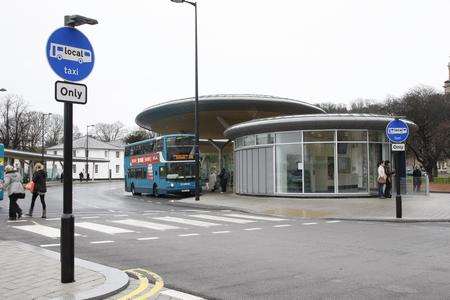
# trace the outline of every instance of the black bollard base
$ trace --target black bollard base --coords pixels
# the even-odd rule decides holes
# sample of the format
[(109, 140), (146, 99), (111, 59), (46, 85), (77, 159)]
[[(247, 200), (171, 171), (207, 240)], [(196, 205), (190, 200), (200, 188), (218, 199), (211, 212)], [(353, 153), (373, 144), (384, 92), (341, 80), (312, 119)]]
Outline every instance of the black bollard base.
[(61, 218), (61, 239), (60, 243), (61, 265), (61, 283), (71, 283), (75, 281), (74, 276), (74, 216), (71, 214), (63, 214)]
[(396, 218), (402, 218), (402, 200), (400, 195), (396, 195)]

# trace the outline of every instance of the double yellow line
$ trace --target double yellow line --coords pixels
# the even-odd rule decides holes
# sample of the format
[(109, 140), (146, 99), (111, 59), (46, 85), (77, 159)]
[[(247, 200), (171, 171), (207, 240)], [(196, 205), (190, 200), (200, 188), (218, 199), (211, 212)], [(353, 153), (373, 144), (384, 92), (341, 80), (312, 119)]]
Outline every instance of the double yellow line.
[[(162, 278), (157, 274), (148, 270), (143, 269), (139, 268), (134, 269), (124, 270), (125, 272), (134, 276), (139, 280), (139, 284), (137, 288), (128, 294), (118, 299), (119, 300), (128, 300), (132, 299), (137, 300), (144, 300), (149, 298), (157, 294), (164, 286), (164, 282)], [(154, 279), (155, 283), (153, 287), (152, 287), (148, 293), (141, 294), (146, 291), (149, 287), (149, 283), (148, 276), (150, 276)], [(143, 295), (138, 296), (139, 294)]]

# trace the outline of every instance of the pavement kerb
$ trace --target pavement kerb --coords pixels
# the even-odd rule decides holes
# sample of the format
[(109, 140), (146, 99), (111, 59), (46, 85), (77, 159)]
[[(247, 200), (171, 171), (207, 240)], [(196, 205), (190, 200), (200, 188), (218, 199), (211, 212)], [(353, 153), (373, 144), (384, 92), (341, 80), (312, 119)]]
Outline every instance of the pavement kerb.
[[(429, 219), (423, 218), (419, 219), (417, 218), (413, 219), (403, 218), (399, 219), (395, 218), (385, 218), (369, 217), (365, 218), (357, 217), (354, 218), (350, 217), (309, 217), (306, 219), (329, 220), (352, 221), (382, 222), (401, 223), (414, 223), (437, 222), (450, 222), (450, 219)], [(266, 214), (256, 211), (228, 206), (218, 205), (211, 205), (198, 203), (176, 202), (167, 202), (168, 205), (176, 206), (180, 207), (197, 208), (213, 210), (230, 210), (258, 215), (264, 216), (283, 217), (283, 216), (271, 214)]]
[[(105, 278), (105, 283), (90, 290), (80, 292), (72, 294), (66, 294), (60, 297), (54, 298), (55, 299), (73, 300), (84, 299), (102, 299), (116, 294), (127, 288), (129, 283), (129, 278), (127, 274), (120, 270), (110, 267), (77, 258), (75, 258), (75, 265), (102, 274)], [(16, 241), (14, 242), (17, 246), (25, 250), (34, 252), (48, 257), (60, 261), (60, 253), (41, 248), (31, 245)]]

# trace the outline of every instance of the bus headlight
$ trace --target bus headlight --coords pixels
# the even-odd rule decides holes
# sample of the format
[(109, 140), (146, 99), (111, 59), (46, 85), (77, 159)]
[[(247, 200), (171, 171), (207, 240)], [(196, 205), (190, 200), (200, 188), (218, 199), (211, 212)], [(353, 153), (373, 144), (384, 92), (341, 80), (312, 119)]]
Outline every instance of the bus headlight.
[(173, 183), (172, 183), (170, 183), (170, 187), (172, 187), (173, 189), (174, 185)]

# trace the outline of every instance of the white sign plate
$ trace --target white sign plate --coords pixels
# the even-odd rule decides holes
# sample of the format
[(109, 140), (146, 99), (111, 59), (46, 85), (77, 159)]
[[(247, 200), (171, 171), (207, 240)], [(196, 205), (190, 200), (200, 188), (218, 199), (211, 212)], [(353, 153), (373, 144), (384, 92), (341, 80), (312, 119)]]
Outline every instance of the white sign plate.
[(391, 150), (394, 151), (405, 151), (405, 144), (401, 143), (403, 144), (391, 144)]
[(76, 83), (63, 81), (55, 81), (55, 99), (60, 102), (66, 102), (80, 104), (86, 104), (87, 100), (87, 86), (83, 84)]

